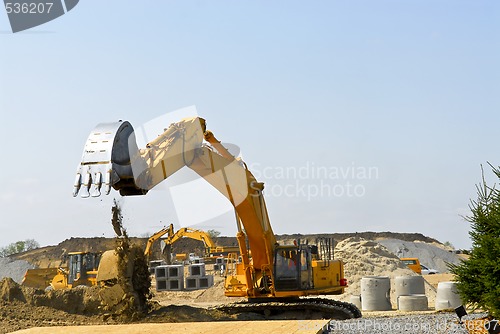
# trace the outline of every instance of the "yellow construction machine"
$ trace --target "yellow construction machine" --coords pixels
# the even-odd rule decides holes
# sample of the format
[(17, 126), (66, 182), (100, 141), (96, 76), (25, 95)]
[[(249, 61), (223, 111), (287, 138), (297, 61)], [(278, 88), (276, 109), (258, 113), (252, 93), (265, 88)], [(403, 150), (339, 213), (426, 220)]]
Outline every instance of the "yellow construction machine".
[[(205, 263), (208, 263), (215, 260), (214, 256), (219, 256), (221, 255), (226, 256), (232, 253), (239, 254), (239, 247), (235, 246), (217, 246), (208, 232), (187, 227), (183, 227), (174, 232), (174, 225), (170, 223), (169, 227), (165, 227), (152, 235), (148, 240), (146, 244), (146, 249), (144, 250), (144, 254), (148, 260), (151, 256), (153, 244), (165, 235), (167, 236), (161, 240), (165, 245), (163, 252), (166, 263), (170, 264), (172, 260), (172, 245), (183, 238), (187, 238), (202, 241), (205, 247), (204, 257)], [(188, 254), (176, 254), (175, 261), (184, 261), (189, 260)]]
[(119, 191), (122, 196), (143, 195), (183, 167), (188, 167), (209, 183), (228, 199), (235, 209), (240, 259), (228, 263), (225, 284), (225, 295), (232, 297), (245, 297), (249, 300), (244, 303), (236, 303), (221, 309), (229, 312), (252, 311), (262, 311), (266, 314), (291, 310), (323, 317), (342, 319), (360, 317), (362, 313), (354, 305), (325, 298), (299, 298), (304, 296), (335, 295), (342, 294), (347, 286), (342, 260), (333, 258), (333, 243), (329, 240), (320, 240), (316, 246), (298, 241), (290, 245), (283, 245), (278, 243), (271, 227), (263, 194), (264, 184), (257, 181), (241, 158), (233, 156), (215, 137), (211, 131), (207, 131), (204, 118), (195, 117), (184, 119), (171, 125), (143, 149), (138, 150), (132, 126), (129, 122), (123, 121), (98, 125), (88, 138), (74, 184), (73, 196), (80, 193), (82, 197), (100, 196), (102, 190), (108, 195), (112, 188)]
[[(166, 235), (167, 236), (160, 240), (165, 244), (164, 254), (167, 262), (171, 261), (171, 251), (172, 245), (182, 238), (188, 238), (204, 242), (203, 243), (205, 248), (204, 256), (208, 258), (215, 255), (227, 255), (230, 253), (239, 253), (239, 247), (233, 246), (217, 246), (211, 237), (210, 234), (202, 230), (187, 227), (181, 228), (174, 232), (174, 227), (171, 223), (168, 228), (165, 227), (153, 234), (148, 240), (145, 250), (145, 254), (148, 259), (151, 256), (153, 244), (159, 239)], [(185, 258), (187, 258), (186, 254)]]
[(67, 254), (67, 267), (35, 269), (28, 269), (22, 282), (23, 285), (40, 289), (52, 289), (56, 290), (72, 288), (80, 285), (89, 286), (93, 286), (97, 284), (97, 278), (98, 269), (101, 257), (101, 253), (85, 252), (71, 252)]

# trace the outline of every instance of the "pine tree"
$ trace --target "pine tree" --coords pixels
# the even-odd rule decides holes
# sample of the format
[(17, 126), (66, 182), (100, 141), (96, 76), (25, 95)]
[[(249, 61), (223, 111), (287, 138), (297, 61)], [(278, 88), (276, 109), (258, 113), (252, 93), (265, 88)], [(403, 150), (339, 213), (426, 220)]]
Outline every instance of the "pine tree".
[[(457, 265), (450, 265), (451, 272), (456, 275), (457, 287), (463, 302), (473, 307), (484, 309), (493, 317), (500, 318), (500, 191), (494, 186), (487, 186), (483, 171), (482, 183), (476, 186), (478, 198), (469, 205), (472, 214), (465, 219), (471, 224), (470, 236), (472, 241), (472, 248), (469, 259), (462, 261)], [(500, 170), (490, 165), (496, 177), (500, 179)]]

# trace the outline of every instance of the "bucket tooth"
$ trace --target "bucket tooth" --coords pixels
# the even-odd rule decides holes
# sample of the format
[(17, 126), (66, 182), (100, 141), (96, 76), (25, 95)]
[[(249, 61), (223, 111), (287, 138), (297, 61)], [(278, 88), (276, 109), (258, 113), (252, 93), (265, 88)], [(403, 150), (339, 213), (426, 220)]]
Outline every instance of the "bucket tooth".
[(73, 197), (75, 197), (77, 196), (81, 186), (81, 174), (79, 173), (77, 173), (75, 179), (73, 193)]
[(89, 191), (91, 183), (91, 174), (88, 172), (87, 172), (84, 177), (83, 184), (82, 182), (83, 187), (81, 189), (81, 197), (83, 198), (87, 198), (90, 196)]
[(94, 197), (99, 197), (101, 193), (100, 194), (100, 190), (102, 183), (102, 174), (99, 172), (98, 171), (95, 175), (92, 189), (91, 196)]
[(110, 169), (109, 168), (105, 175), (104, 182), (104, 191), (107, 196), (110, 192), (111, 188), (111, 176), (112, 170)]

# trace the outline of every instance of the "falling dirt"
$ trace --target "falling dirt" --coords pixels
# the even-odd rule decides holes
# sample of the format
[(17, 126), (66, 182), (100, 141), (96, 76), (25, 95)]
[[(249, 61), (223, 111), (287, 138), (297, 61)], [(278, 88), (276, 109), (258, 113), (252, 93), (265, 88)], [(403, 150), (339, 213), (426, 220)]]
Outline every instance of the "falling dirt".
[(116, 256), (116, 270), (117, 278), (101, 283), (101, 290), (99, 294), (102, 298), (103, 308), (107, 313), (106, 317), (119, 318), (123, 318), (123, 320), (135, 319), (139, 318), (147, 312), (149, 307), (148, 301), (151, 299), (150, 289), (151, 283), (148, 268), (148, 264), (146, 258), (142, 249), (131, 243), (126, 231), (122, 224), (122, 217), (120, 205), (115, 200), (112, 209), (112, 225), (117, 235), (114, 253)]

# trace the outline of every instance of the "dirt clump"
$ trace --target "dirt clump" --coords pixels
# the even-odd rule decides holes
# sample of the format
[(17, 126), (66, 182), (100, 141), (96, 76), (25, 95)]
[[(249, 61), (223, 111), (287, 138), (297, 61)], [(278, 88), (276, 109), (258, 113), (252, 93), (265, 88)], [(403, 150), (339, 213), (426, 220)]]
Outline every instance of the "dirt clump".
[(9, 301), (10, 302), (16, 300), (24, 302), (26, 301), (23, 293), (20, 286), (11, 278), (9, 277), (5, 277), (7, 278), (3, 278), (0, 282), (0, 299), (5, 301)]

